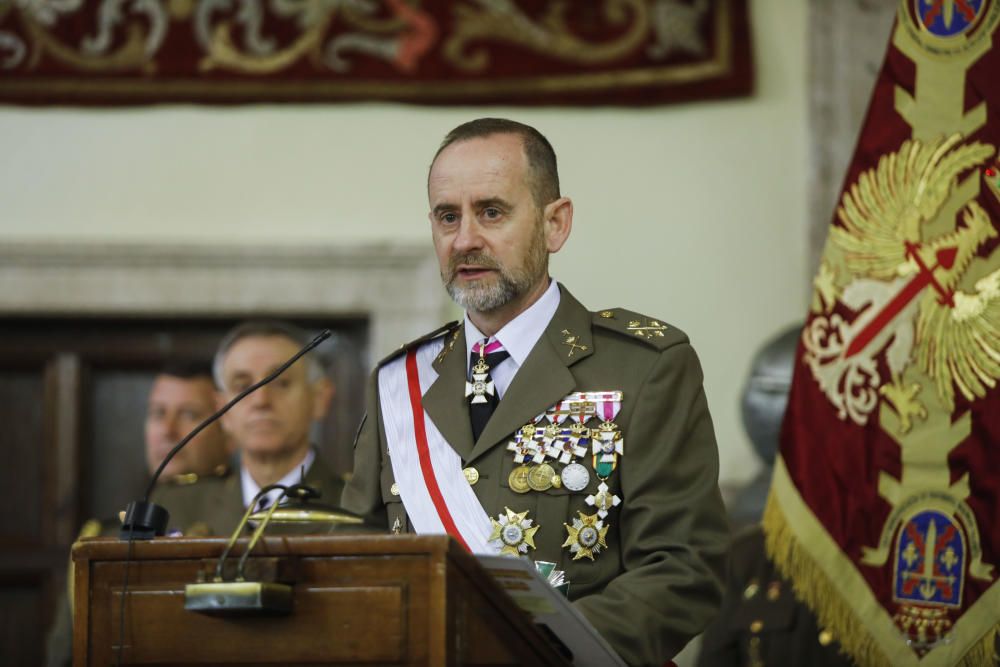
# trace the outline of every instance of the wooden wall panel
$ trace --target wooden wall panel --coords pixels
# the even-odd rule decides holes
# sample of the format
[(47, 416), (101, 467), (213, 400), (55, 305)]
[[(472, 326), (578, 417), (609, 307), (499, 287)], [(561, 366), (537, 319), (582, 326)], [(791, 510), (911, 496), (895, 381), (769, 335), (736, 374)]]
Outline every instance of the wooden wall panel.
[(43, 503), (43, 460), (45, 449), (42, 411), (44, 394), (43, 367), (25, 369), (0, 369), (0, 456), (4, 457), (0, 469), (0, 540), (23, 544), (38, 544), (43, 538), (41, 526)]

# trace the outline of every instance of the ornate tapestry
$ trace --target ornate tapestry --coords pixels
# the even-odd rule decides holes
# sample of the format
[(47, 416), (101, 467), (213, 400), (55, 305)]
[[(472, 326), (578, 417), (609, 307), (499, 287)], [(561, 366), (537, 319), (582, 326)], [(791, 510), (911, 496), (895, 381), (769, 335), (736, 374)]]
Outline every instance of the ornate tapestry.
[(36, 104), (141, 104), (163, 102), (231, 103), (390, 100), (429, 104), (646, 104), (749, 94), (753, 85), (746, 0), (457, 0), (0, 0), (0, 101)]
[(1000, 164), (1000, 0), (899, 0), (895, 25), (814, 282), (812, 306), (802, 334), (781, 445), (764, 520), (769, 556), (856, 664), (875, 667), (975, 667), (994, 664), (1000, 605)]

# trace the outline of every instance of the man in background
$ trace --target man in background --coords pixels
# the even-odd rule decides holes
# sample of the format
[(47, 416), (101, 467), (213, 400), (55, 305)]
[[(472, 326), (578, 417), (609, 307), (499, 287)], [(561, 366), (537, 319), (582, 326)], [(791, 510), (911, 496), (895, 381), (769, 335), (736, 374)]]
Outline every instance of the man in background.
[[(145, 457), (148, 474), (152, 476), (166, 455), (179, 441), (216, 410), (217, 398), (210, 365), (206, 363), (172, 361), (165, 364), (154, 378), (148, 399), (144, 431)], [(221, 478), (228, 474), (232, 447), (220, 424), (216, 423), (206, 428), (188, 443), (168, 464), (161, 475), (160, 485), (188, 485), (206, 477)], [(71, 664), (72, 655), (72, 607), (70, 599), (64, 594), (57, 600), (55, 618), (47, 639), (47, 666), (58, 667)], [(93, 518), (85, 522), (78, 537), (117, 536), (121, 525), (117, 516), (101, 519)]]
[[(273, 484), (292, 485), (303, 481), (320, 491), (323, 502), (337, 504), (344, 482), (322, 461), (310, 438), (311, 426), (326, 415), (334, 390), (317, 355), (310, 354), (297, 361), (275, 380), (246, 397), (221, 418), (222, 427), (234, 445), (239, 457), (239, 468), (225, 477), (199, 480), (187, 486), (160, 486), (154, 494), (154, 500), (170, 512), (169, 526), (188, 535), (229, 535), (253, 499), (263, 487)], [(296, 327), (280, 321), (249, 321), (236, 326), (221, 341), (213, 362), (213, 375), (218, 389), (220, 406), (247, 388), (268, 376), (308, 342), (308, 336)], [(280, 492), (277, 488), (260, 500), (259, 510), (277, 501)]]

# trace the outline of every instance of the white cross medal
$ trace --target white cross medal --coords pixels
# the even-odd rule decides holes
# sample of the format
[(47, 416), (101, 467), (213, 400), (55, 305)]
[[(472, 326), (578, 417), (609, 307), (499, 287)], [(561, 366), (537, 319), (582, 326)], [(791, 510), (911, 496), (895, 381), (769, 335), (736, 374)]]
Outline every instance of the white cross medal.
[(465, 382), (465, 397), (472, 396), (470, 404), (484, 403), (488, 402), (487, 395), (492, 396), (495, 394), (495, 388), (492, 380), (488, 380), (490, 368), (481, 353), (480, 357), (472, 369), (472, 376), (473, 382)]
[(589, 505), (597, 508), (597, 514), (601, 519), (605, 519), (610, 509), (617, 506), (621, 503), (621, 499), (610, 490), (606, 483), (603, 480), (598, 487), (598, 493), (587, 497), (584, 501)]

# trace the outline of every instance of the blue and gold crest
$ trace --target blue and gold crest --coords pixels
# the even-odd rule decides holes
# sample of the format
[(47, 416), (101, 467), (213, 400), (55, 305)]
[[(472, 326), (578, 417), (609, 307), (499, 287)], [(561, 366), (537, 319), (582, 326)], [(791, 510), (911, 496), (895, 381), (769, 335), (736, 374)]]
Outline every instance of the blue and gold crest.
[(914, 0), (914, 12), (919, 18), (923, 28), (936, 37), (947, 38), (964, 34), (976, 26), (983, 13), (984, 6), (989, 3), (985, 0)]
[(965, 570), (966, 552), (964, 535), (960, 526), (954, 518), (938, 511), (926, 510), (914, 515), (901, 527), (897, 541), (894, 581), (894, 597), (898, 602), (955, 607), (961, 606)]

